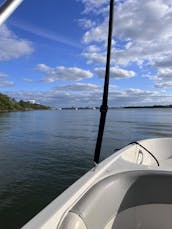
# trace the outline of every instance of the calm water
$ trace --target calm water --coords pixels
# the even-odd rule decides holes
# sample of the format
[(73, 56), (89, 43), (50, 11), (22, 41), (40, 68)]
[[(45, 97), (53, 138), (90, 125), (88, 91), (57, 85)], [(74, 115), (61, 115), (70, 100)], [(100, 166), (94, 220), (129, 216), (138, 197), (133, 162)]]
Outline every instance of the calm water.
[[(5, 113), (0, 113), (0, 228), (5, 229), (12, 229), (19, 228), (77, 179), (93, 166), (92, 162), (99, 119), (99, 111), (89, 110), (80, 110), (78, 111), (66, 110), (64, 111), (37, 111), (27, 112)], [(172, 109), (118, 109), (114, 110), (110, 110), (108, 114), (102, 151), (102, 159), (113, 153), (113, 149), (119, 148), (133, 141), (146, 138), (161, 137), (170, 137), (172, 134)]]

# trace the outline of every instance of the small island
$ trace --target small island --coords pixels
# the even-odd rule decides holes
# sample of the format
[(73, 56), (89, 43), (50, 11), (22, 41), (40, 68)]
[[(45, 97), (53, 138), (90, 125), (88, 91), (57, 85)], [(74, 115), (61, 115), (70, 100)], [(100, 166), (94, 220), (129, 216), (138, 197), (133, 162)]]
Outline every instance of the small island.
[(39, 110), (46, 110), (51, 109), (50, 107), (43, 105), (35, 103), (33, 103), (29, 101), (22, 101), (24, 100), (17, 101), (13, 98), (11, 98), (8, 96), (4, 94), (0, 93), (0, 112), (4, 112), (17, 111), (22, 111)]

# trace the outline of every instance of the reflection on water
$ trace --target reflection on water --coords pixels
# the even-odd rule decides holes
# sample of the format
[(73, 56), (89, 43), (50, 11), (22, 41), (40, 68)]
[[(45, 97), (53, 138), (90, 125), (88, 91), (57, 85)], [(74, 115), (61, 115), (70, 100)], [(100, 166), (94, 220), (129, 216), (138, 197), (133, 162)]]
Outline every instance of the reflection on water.
[[(18, 228), (26, 222), (71, 184), (93, 166), (93, 155), (97, 133), (99, 118), (99, 110), (63, 110), (61, 111), (40, 111), (8, 113), (0, 113), (0, 210), (0, 228)], [(170, 137), (172, 130), (172, 109), (117, 109), (111, 110), (108, 113), (102, 150), (102, 160), (110, 155), (114, 149), (122, 147), (130, 142), (146, 138), (163, 137)]]

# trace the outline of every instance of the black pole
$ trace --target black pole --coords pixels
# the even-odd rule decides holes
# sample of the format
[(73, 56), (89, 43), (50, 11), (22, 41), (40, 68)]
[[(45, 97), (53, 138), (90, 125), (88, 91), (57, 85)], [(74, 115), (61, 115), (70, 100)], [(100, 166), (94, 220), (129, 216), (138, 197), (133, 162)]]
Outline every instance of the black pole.
[(104, 90), (103, 95), (102, 104), (100, 108), (101, 115), (100, 116), (99, 128), (96, 145), (94, 158), (94, 162), (97, 164), (99, 161), (100, 154), (101, 150), (102, 141), (103, 137), (105, 124), (107, 111), (108, 109), (108, 96), (109, 84), (110, 66), (111, 48), (112, 39), (113, 25), (114, 4), (114, 0), (110, 0), (110, 4), (109, 23), (108, 40), (107, 53), (106, 68), (104, 86)]

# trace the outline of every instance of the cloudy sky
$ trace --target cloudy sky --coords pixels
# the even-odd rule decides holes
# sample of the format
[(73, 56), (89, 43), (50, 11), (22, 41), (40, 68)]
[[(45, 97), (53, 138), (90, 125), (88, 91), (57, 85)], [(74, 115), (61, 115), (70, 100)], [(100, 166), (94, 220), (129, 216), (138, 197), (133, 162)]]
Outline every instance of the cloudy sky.
[[(9, 95), (17, 99), (22, 99), (26, 100), (33, 99), (40, 103), (56, 107), (83, 106), (99, 106), (101, 103), (101, 99), (105, 65), (106, 57), (106, 49), (108, 14), (108, 0), (58, 0), (45, 1), (25, 0), (22, 4), (0, 29), (0, 91)], [(145, 105), (164, 104), (172, 104), (172, 0), (116, 0), (115, 10), (111, 71), (109, 102), (109, 106)], [(4, 1), (0, 0), (0, 4)]]

